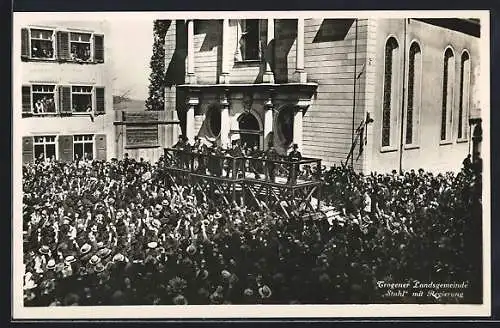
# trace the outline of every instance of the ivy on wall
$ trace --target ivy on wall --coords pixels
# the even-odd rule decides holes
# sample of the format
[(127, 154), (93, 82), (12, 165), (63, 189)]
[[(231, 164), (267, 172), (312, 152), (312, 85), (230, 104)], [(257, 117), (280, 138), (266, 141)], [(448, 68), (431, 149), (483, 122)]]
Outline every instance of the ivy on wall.
[(153, 25), (154, 35), (154, 39), (150, 64), (151, 71), (149, 79), (149, 95), (145, 103), (146, 110), (155, 111), (164, 110), (165, 98), (165, 42), (165, 36), (171, 22), (170, 20), (155, 20)]

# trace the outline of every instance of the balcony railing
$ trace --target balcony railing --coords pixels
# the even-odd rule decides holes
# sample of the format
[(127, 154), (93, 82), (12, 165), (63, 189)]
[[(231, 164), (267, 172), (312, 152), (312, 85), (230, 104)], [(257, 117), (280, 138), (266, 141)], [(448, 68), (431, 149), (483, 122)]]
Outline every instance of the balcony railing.
[(263, 181), (276, 184), (294, 186), (314, 182), (319, 182), (321, 179), (321, 160), (316, 158), (303, 158), (297, 161), (291, 161), (287, 157), (276, 155), (273, 160), (264, 156), (257, 157), (243, 156), (232, 156), (226, 151), (222, 151), (218, 153), (206, 153), (187, 151), (171, 148), (165, 148), (164, 155), (166, 169), (181, 171), (186, 173), (235, 181)]

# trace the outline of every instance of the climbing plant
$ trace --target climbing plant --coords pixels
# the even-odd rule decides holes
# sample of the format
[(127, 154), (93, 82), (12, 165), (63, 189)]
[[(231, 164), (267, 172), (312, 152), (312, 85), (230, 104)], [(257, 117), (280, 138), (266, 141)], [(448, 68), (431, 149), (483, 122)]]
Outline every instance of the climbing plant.
[(155, 20), (153, 24), (154, 39), (150, 64), (151, 72), (149, 78), (149, 95), (145, 103), (146, 109), (151, 111), (164, 110), (165, 84), (164, 82), (165, 78), (165, 35), (170, 24), (171, 20)]

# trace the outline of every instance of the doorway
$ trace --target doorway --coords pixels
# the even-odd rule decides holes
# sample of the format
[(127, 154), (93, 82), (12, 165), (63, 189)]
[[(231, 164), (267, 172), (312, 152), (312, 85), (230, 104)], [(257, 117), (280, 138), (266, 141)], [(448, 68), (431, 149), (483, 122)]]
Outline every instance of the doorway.
[(252, 113), (246, 112), (241, 115), (239, 119), (239, 126), (240, 138), (242, 145), (247, 145), (245, 146), (252, 147), (256, 146), (260, 149), (261, 148), (260, 141), (261, 135), (261, 131), (259, 123), (256, 117)]

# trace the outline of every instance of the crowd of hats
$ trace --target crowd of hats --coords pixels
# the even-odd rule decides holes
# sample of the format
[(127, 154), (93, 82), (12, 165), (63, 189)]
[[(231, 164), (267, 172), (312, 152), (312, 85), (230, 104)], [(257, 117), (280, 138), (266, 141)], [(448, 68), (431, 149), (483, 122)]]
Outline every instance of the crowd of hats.
[(292, 212), (289, 218), (280, 213), (199, 201), (188, 187), (166, 185), (161, 175), (162, 159), (156, 164), (126, 159), (122, 161), (39, 162), (23, 166), (24, 301), (26, 306), (194, 304), (280, 304), (401, 302), (400, 298), (385, 298), (376, 281), (401, 282), (413, 280), (443, 282), (466, 281), (469, 287), (462, 298), (445, 299), (428, 298), (425, 302), (475, 302), (481, 300), (481, 175), (473, 170), (435, 175), (422, 171), (399, 174), (374, 174), (363, 176), (343, 167), (334, 167), (323, 173), (326, 200), (330, 210), (327, 216), (307, 216)]

